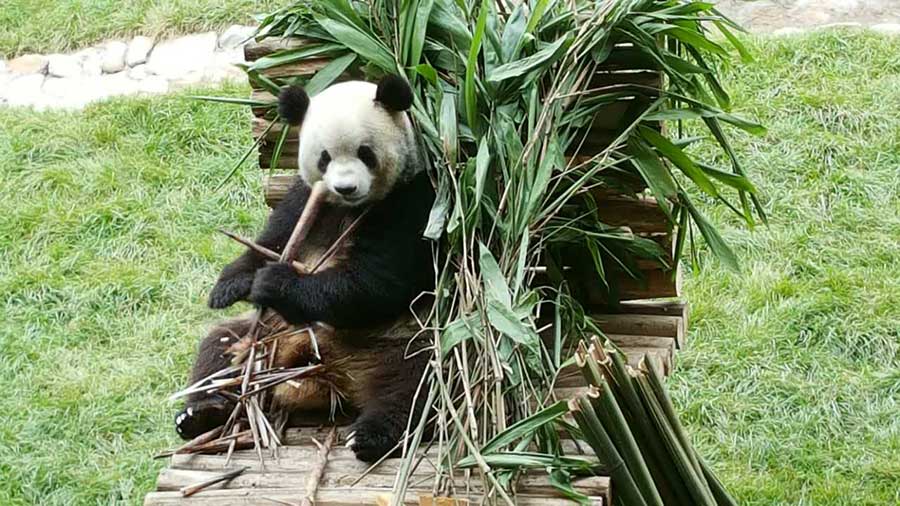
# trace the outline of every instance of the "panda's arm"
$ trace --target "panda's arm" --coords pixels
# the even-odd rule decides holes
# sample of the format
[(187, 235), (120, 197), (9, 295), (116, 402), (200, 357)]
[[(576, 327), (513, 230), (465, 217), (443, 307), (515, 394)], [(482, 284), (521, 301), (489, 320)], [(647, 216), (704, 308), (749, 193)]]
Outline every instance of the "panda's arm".
[(273, 307), (287, 320), (293, 323), (321, 321), (340, 327), (361, 327), (394, 318), (408, 310), (409, 304), (427, 285), (431, 277), (431, 244), (422, 237), (433, 199), (433, 195), (430, 182), (424, 174), (387, 198), (372, 211), (354, 238), (353, 247), (347, 259), (338, 266), (313, 275), (299, 276), (290, 268), (274, 264), (265, 267), (256, 277), (250, 298), (252, 302)]
[[(214, 308), (224, 308), (248, 297), (257, 270), (265, 266), (267, 259), (258, 253), (248, 249), (223, 269), (209, 297), (209, 307)], [(257, 243), (277, 252), (281, 251), (289, 238), (309, 196), (310, 190), (302, 181), (298, 181), (287, 193), (285, 197), (275, 208), (271, 214), (264, 229), (257, 239)]]

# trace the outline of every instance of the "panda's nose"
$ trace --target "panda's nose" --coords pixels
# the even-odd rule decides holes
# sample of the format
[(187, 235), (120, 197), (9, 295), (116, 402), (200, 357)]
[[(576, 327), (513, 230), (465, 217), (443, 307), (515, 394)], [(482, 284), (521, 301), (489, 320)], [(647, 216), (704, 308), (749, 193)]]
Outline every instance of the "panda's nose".
[(341, 195), (348, 196), (354, 193), (357, 189), (357, 185), (336, 185), (334, 188), (335, 191)]

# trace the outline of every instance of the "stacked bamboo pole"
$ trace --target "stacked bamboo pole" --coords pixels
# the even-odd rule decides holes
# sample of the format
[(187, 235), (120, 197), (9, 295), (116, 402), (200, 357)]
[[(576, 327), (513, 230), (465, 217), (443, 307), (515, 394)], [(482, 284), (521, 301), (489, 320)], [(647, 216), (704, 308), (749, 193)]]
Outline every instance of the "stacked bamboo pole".
[(587, 392), (570, 400), (569, 408), (585, 439), (606, 467), (617, 489), (617, 502), (624, 506), (676, 506), (680, 505), (733, 506), (737, 505), (709, 468), (696, 453), (665, 390), (660, 372), (651, 360), (642, 360), (637, 368), (629, 367), (618, 352), (605, 349), (598, 338), (594, 338), (588, 347), (581, 343), (576, 353), (576, 362), (590, 387)]

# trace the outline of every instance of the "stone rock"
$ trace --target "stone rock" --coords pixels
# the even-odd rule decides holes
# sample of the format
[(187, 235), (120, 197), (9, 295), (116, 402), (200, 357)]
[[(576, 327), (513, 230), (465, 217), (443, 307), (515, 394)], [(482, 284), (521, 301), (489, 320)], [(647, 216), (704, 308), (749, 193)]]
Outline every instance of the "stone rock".
[(80, 60), (77, 56), (58, 54), (52, 54), (47, 57), (48, 61), (48, 68), (47, 72), (49, 76), (56, 77), (74, 77), (81, 76), (84, 71)]
[(19, 76), (11, 80), (4, 89), (0, 92), (6, 100), (7, 104), (13, 106), (31, 106), (41, 110), (47, 106), (47, 100), (45, 96), (42, 92), (42, 85), (45, 79), (44, 73), (33, 73)]
[(146, 78), (150, 76), (146, 64), (139, 64), (128, 70), (128, 74), (131, 79), (137, 80), (141, 80)]
[(151, 75), (144, 79), (137, 82), (138, 91), (141, 93), (152, 94), (159, 94), (169, 92), (169, 83), (166, 79), (159, 76)]
[(222, 49), (232, 49), (243, 46), (255, 32), (256, 28), (257, 27), (240, 25), (231, 25), (219, 36), (218, 43), (218, 47)]
[(149, 72), (169, 79), (181, 79), (193, 72), (201, 71), (211, 61), (216, 48), (217, 38), (215, 32), (210, 32), (202, 34), (191, 35), (157, 44), (151, 53), (147, 63)]
[(246, 74), (239, 68), (235, 64), (244, 62), (242, 49), (240, 47), (215, 53), (212, 63), (205, 68), (205, 80), (215, 83), (227, 80), (236, 81), (246, 80)]
[(110, 74), (120, 72), (126, 68), (126, 53), (128, 49), (128, 45), (120, 41), (112, 41), (104, 44), (100, 59), (101, 70), (105, 73)]
[(80, 60), (83, 70), (82, 75), (90, 77), (93, 76), (98, 76), (102, 74), (102, 50), (97, 48), (88, 48), (73, 54)]
[(0, 60), (0, 74), (4, 74), (8, 72), (8, 70), (7, 65), (5, 60)]
[(871, 29), (877, 32), (889, 35), (900, 35), (900, 23), (880, 23), (880, 24), (871, 25)]
[(104, 98), (113, 96), (132, 95), (138, 93), (140, 89), (138, 81), (131, 79), (126, 71), (122, 71), (117, 73), (105, 75), (100, 78), (100, 89)]
[(151, 38), (143, 36), (136, 36), (129, 42), (125, 58), (126, 63), (129, 67), (133, 67), (146, 62), (150, 53), (153, 48), (154, 42)]
[(48, 65), (48, 61), (46, 57), (42, 55), (32, 54), (26, 54), (8, 61), (7, 66), (10, 72), (17, 74), (42, 74), (46, 73)]

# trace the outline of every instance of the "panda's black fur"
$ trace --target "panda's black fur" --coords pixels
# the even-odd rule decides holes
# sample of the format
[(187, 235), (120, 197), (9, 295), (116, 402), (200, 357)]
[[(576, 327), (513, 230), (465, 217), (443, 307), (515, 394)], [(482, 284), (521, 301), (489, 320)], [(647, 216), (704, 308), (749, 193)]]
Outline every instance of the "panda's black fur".
[[(433, 287), (432, 246), (422, 237), (435, 195), (424, 167), (406, 167), (403, 172), (417, 175), (397, 183), (384, 198), (371, 204), (360, 224), (330, 261), (314, 274), (301, 276), (287, 264), (273, 263), (249, 249), (224, 268), (208, 299), (211, 308), (223, 308), (242, 300), (274, 309), (282, 320), (299, 328), (318, 321), (327, 325), (317, 327), (316, 334), (323, 365), (330, 370), (327, 381), (338, 386), (359, 413), (352, 428), (355, 435), (351, 446), (358, 457), (371, 462), (394, 448), (406, 427), (416, 389), (427, 363), (429, 353), (409, 353), (428, 344), (409, 345), (415, 331), (409, 307), (415, 298)], [(201, 343), (190, 381), (194, 383), (230, 365), (229, 351), (249, 327), (249, 317), (221, 322)], [(188, 397), (184, 410), (176, 416), (176, 427), (181, 437), (192, 438), (225, 422), (234, 402), (220, 395), (195, 394)], [(329, 202), (322, 208), (309, 236), (305, 239), (298, 260), (311, 264), (364, 210)], [(310, 188), (301, 179), (273, 211), (257, 243), (279, 253), (283, 249), (310, 195)], [(275, 401), (290, 409), (303, 409), (322, 402), (328, 388), (314, 379), (304, 381), (303, 390), (281, 384), (274, 392)], [(412, 92), (402, 79), (395, 76), (379, 83), (376, 99), (390, 111), (402, 111), (411, 105)], [(308, 335), (300, 332), (295, 339), (278, 343), (275, 365), (289, 367), (305, 365), (312, 359)], [(302, 120), (310, 99), (297, 87), (280, 94), (281, 115), (292, 122)], [(421, 163), (421, 156), (408, 156), (407, 163)]]

